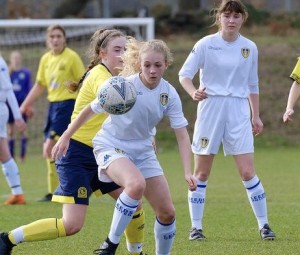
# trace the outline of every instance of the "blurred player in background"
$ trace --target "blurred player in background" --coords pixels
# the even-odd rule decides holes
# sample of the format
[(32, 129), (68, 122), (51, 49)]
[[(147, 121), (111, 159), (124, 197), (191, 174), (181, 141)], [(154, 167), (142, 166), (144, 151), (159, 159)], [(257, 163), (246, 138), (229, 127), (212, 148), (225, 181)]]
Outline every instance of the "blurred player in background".
[[(140, 43), (133, 39), (127, 44), (124, 56), (124, 70), (121, 74), (126, 76), (129, 81), (136, 87), (137, 93), (136, 103), (130, 111), (122, 115), (110, 115), (104, 122), (101, 129), (93, 139), (94, 152), (99, 168), (99, 179), (108, 183), (113, 181), (125, 188), (117, 200), (109, 234), (103, 244), (93, 253), (100, 255), (114, 255), (124, 231), (136, 211), (143, 194), (155, 212), (154, 229), (156, 255), (166, 255), (170, 254), (176, 232), (175, 211), (167, 181), (153, 147), (153, 138), (156, 133), (156, 125), (166, 116), (176, 136), (185, 179), (191, 189), (196, 189), (196, 179), (192, 176), (191, 165), (191, 155), (190, 140), (186, 127), (188, 123), (182, 112), (182, 107), (180, 98), (174, 87), (163, 79), (163, 75), (168, 66), (172, 63), (172, 55), (166, 44), (160, 40), (156, 40)], [(58, 158), (65, 154), (71, 137), (76, 130), (95, 113), (103, 114), (103, 110), (99, 104), (97, 96), (96, 99), (82, 110), (61, 137), (53, 149), (53, 157)]]
[(58, 178), (55, 166), (55, 162), (51, 158), (51, 151), (59, 137), (67, 127), (71, 119), (70, 117), (72, 113), (78, 92), (72, 93), (66, 87), (66, 81), (79, 81), (85, 70), (84, 65), (81, 59), (77, 53), (66, 46), (66, 33), (63, 27), (59, 25), (53, 25), (48, 27), (47, 32), (47, 45), (50, 50), (41, 57), (37, 73), (36, 82), (30, 92), (21, 106), (21, 112), (27, 114), (31, 109), (32, 105), (37, 99), (41, 97), (44, 91), (47, 90), (47, 98), (50, 103), (49, 106), (47, 120), (44, 131), (45, 139), (43, 147), (43, 155), (46, 159), (48, 171), (48, 194), (38, 201), (51, 201), (53, 193), (58, 184)]
[(290, 76), (290, 77), (293, 81), (292, 86), (291, 86), (287, 102), (286, 110), (284, 114), (283, 115), (283, 122), (286, 123), (290, 123), (292, 120), (292, 116), (294, 113), (294, 107), (296, 103), (299, 98), (300, 94), (300, 57), (299, 57), (297, 62)]
[[(23, 102), (28, 94), (31, 88), (31, 73), (28, 69), (23, 67), (22, 62), (22, 57), (20, 51), (13, 51), (10, 55), (9, 70), (14, 92), (19, 105), (20, 106)], [(17, 136), (16, 135), (16, 127), (15, 127), (13, 114), (9, 106), (8, 132), (9, 138), (9, 146), (12, 157), (15, 157), (15, 145)], [(27, 143), (28, 139), (27, 134), (27, 130), (20, 131), (20, 160), (23, 162), (25, 159), (27, 148)], [(28, 108), (27, 115), (23, 114), (23, 118), (26, 123), (27, 121), (27, 117), (32, 117), (32, 112)]]
[[(199, 101), (192, 145), (194, 156), (195, 167), (194, 174), (198, 181), (197, 190), (188, 192), (188, 201), (192, 226), (189, 240), (201, 240), (206, 239), (202, 232), (202, 221), (206, 196), (206, 189), (214, 158), (222, 142), (225, 155), (233, 155), (238, 170), (257, 221), (260, 235), (263, 240), (272, 240), (276, 237), (269, 225), (264, 187), (256, 174), (254, 166), (254, 142), (253, 135), (259, 135), (263, 130), (263, 124), (260, 118), (259, 109), (258, 51), (256, 45), (251, 41), (240, 34), (240, 29), (249, 15), (241, 0), (223, 0), (215, 12), (215, 23), (219, 28), (218, 32), (200, 39), (195, 45), (185, 62), (179, 73), (179, 79), (183, 87), (195, 101)], [(198, 71), (200, 78), (200, 87), (195, 87), (192, 80)], [(226, 185), (230, 188), (230, 183)]]
[(16, 127), (21, 131), (24, 131), (26, 128), (26, 124), (22, 118), (16, 98), (13, 92), (11, 81), (9, 75), (8, 67), (1, 55), (0, 56), (0, 159), (2, 166), (2, 170), (8, 184), (11, 189), (12, 195), (6, 200), (4, 204), (6, 205), (25, 204), (25, 197), (21, 186), (19, 170), (17, 165), (10, 153), (7, 138), (7, 131), (8, 109), (6, 101), (11, 108), (15, 122)]
[[(52, 201), (63, 203), (63, 214), (62, 218), (47, 218), (39, 220), (13, 230), (8, 233), (0, 233), (0, 255), (9, 255), (14, 245), (24, 242), (30, 242), (53, 239), (73, 235), (79, 232), (83, 227), (89, 203), (89, 198), (93, 191), (98, 197), (107, 193), (117, 200), (123, 189), (113, 182), (107, 183), (99, 181), (98, 176), (98, 166), (94, 157), (92, 141), (103, 121), (107, 118), (106, 114), (96, 115), (83, 125), (72, 137), (68, 151), (65, 156), (56, 162), (60, 183), (53, 196)], [(118, 75), (119, 71), (123, 68), (123, 62), (121, 57), (124, 52), (126, 43), (126, 37), (121, 31), (113, 29), (99, 29), (92, 36), (88, 54), (91, 61), (87, 71), (80, 80), (79, 83), (69, 83), (68, 86), (72, 91), (79, 91), (72, 116), (72, 120), (77, 116), (79, 112), (95, 98), (101, 85), (105, 80), (113, 75)], [(143, 255), (142, 246), (144, 239), (144, 227), (145, 215), (143, 210), (140, 205), (125, 232), (128, 250), (130, 255)]]

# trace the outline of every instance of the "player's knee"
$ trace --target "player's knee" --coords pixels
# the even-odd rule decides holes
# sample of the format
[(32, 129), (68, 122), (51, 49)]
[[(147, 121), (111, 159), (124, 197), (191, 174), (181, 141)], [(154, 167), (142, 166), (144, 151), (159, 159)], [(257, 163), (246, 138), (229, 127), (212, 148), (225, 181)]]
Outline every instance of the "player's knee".
[(146, 187), (146, 183), (144, 179), (139, 179), (141, 180), (133, 180), (129, 182), (125, 188), (126, 191), (129, 196), (136, 199), (140, 199), (142, 196), (144, 192)]
[(199, 172), (201, 171), (197, 172), (193, 175), (199, 180), (204, 181), (206, 181), (208, 179), (209, 175), (209, 174), (205, 172)]
[(160, 222), (165, 224), (169, 224), (173, 222), (175, 218), (176, 214), (175, 212), (175, 208), (172, 206), (170, 207), (165, 210), (161, 212), (159, 212), (157, 213), (157, 217)]
[(73, 235), (77, 233), (82, 229), (83, 225), (79, 223), (74, 223), (76, 222), (70, 223), (67, 222), (64, 224), (65, 226), (66, 235), (69, 236)]
[(250, 180), (255, 176), (255, 172), (253, 168), (251, 167), (246, 167), (242, 169), (240, 169), (240, 173), (242, 180), (246, 180), (246, 181)]

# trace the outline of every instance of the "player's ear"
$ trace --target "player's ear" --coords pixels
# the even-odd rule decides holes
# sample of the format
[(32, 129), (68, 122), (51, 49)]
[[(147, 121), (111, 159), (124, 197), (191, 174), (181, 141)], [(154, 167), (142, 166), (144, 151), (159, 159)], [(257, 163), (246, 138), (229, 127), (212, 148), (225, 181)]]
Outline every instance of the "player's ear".
[(169, 65), (168, 62), (165, 62), (165, 69), (166, 71)]
[(105, 50), (101, 49), (99, 52), (99, 56), (102, 60), (106, 58), (106, 54), (107, 55)]

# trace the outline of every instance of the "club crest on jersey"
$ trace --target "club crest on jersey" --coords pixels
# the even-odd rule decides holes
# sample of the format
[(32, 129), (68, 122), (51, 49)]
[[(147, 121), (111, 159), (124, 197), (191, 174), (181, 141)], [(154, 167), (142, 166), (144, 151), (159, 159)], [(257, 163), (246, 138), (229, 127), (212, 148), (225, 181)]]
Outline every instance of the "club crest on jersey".
[(77, 194), (78, 198), (87, 198), (88, 197), (87, 194), (87, 189), (84, 187), (79, 187), (78, 192), (78, 196)]
[(248, 57), (250, 53), (250, 49), (248, 48), (242, 48), (241, 51), (242, 56), (245, 58), (247, 58)]
[(59, 66), (59, 70), (62, 71), (66, 70), (66, 66), (65, 63), (61, 63)]
[(200, 141), (201, 146), (202, 148), (206, 148), (207, 147), (209, 143), (209, 139), (206, 137), (202, 137)]
[(167, 93), (163, 93), (161, 94), (160, 95), (160, 101), (163, 106), (165, 106), (168, 102), (168, 97), (169, 97)]

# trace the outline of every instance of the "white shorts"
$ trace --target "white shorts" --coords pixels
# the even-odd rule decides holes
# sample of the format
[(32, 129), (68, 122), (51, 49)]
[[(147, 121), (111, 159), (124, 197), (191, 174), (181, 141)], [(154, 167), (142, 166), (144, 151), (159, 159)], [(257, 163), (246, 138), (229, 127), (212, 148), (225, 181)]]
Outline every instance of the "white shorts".
[(9, 114), (8, 109), (8, 108), (5, 102), (0, 102), (0, 137), (3, 138), (7, 138), (7, 123)]
[(104, 170), (115, 160), (121, 157), (126, 157), (132, 161), (141, 172), (145, 179), (157, 176), (163, 175), (163, 170), (156, 156), (154, 149), (152, 145), (153, 138), (149, 138), (149, 140), (120, 140), (108, 135), (100, 134), (102, 135), (97, 134), (93, 141), (94, 153), (98, 166), (98, 172), (99, 180), (105, 182), (110, 182), (112, 181), (106, 174)]
[(236, 155), (250, 153), (254, 153), (254, 142), (252, 130), (250, 107), (247, 99), (232, 97), (209, 96), (208, 98), (200, 102), (199, 102), (197, 110), (197, 118), (195, 124), (192, 147), (193, 154), (204, 155), (217, 154), (222, 142), (225, 155)]

